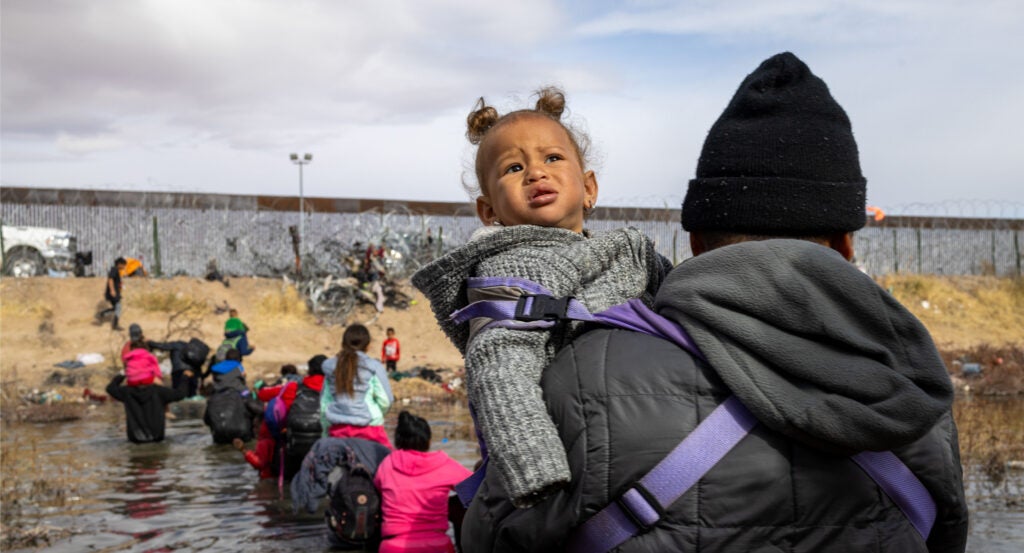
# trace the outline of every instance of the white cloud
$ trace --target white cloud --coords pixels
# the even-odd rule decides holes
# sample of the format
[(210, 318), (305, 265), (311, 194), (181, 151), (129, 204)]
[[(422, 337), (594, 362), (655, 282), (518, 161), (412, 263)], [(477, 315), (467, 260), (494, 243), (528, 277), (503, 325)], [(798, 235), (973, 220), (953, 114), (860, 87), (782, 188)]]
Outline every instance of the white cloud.
[(1024, 140), (1024, 78), (1017, 69), (1024, 66), (1024, 5), (1008, 0), (972, 2), (897, 0), (888, 2), (787, 0), (592, 2), (541, 0), (480, 2), (396, 0), (373, 2), (234, 0), (109, 0), (104, 2), (4, 0), (0, 33), (3, 184), (77, 187), (156, 183), (165, 188), (244, 193), (293, 193), (293, 167), (285, 160), (289, 151), (312, 151), (318, 157), (308, 173), (310, 194), (453, 200), (466, 198), (457, 184), (465, 151), (464, 116), (479, 95), (503, 110), (524, 107), (537, 85), (562, 84), (569, 94), (571, 111), (584, 119), (603, 156), (599, 166), (603, 201), (676, 206), (693, 171), (704, 135), (743, 77), (773, 52), (793, 50), (824, 78), (853, 121), (872, 202), (906, 204), (919, 198), (988, 197), (1024, 200), (1024, 160), (1015, 152)]

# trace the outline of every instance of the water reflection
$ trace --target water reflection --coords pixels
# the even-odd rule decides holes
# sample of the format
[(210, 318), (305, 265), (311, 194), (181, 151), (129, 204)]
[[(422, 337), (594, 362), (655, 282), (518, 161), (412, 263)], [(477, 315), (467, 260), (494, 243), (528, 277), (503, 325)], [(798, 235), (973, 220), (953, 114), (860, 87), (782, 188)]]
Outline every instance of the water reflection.
[[(51, 539), (44, 551), (238, 551), (328, 551), (322, 514), (293, 513), (287, 486), (280, 491), (275, 479), (259, 481), (257, 474), (232, 447), (213, 445), (208, 431), (199, 418), (203, 410), (195, 405), (175, 406), (179, 418), (169, 424), (165, 443), (134, 445), (124, 439), (124, 417), (119, 405), (106, 405), (95, 410), (84, 420), (59, 425), (4, 424), (2, 436), (3, 456), (3, 521), (8, 538), (18, 529), (41, 528)], [(992, 478), (993, 459), (1004, 460), (1020, 454), (1024, 424), (1024, 399), (1002, 402), (974, 399), (957, 403), (956, 417), (959, 424), (972, 521), (968, 551), (1018, 552), (1024, 542), (1024, 471), (1005, 470), (998, 482)], [(435, 446), (471, 469), (478, 456), (468, 411), (462, 406), (415, 404), (403, 406), (431, 422)], [(388, 433), (392, 434), (396, 412), (388, 418)], [(39, 551), (27, 546), (14, 551)]]

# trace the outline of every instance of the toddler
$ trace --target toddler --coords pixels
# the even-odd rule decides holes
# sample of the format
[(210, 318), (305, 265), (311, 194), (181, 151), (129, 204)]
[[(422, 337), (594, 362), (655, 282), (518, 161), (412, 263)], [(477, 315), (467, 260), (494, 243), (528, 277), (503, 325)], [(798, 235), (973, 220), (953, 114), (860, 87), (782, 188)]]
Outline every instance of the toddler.
[(398, 340), (395, 336), (395, 329), (390, 327), (386, 329), (386, 338), (382, 345), (381, 361), (385, 363), (388, 373), (396, 372), (397, 367), (397, 363), (400, 359), (400, 344)]
[(129, 328), (130, 341), (123, 347), (121, 355), (125, 366), (125, 385), (130, 386), (142, 386), (154, 384), (162, 385), (162, 373), (157, 359), (150, 351), (147, 342), (139, 325), (133, 323)]
[[(584, 230), (585, 217), (595, 204), (599, 187), (594, 172), (586, 167), (586, 138), (561, 122), (566, 100), (560, 89), (540, 89), (535, 107), (501, 115), (481, 99), (467, 120), (469, 141), (478, 146), (474, 167), (480, 190), (476, 202), (478, 216), (484, 224), (465, 245), (420, 270), (413, 277), (413, 284), (426, 295), (442, 329), (465, 356), (469, 399), (493, 467), (516, 507), (529, 507), (571, 479), (566, 454), (544, 404), (539, 384), (542, 372), (559, 349), (580, 333), (580, 323), (543, 324), (525, 323), (513, 328), (486, 325), (491, 321), (479, 318), (459, 325), (448, 318), (455, 311), (478, 299), (495, 299), (486, 293), (510, 293), (508, 287), (483, 291), (465, 286), (467, 277), (513, 277), (529, 279), (551, 291), (555, 297), (573, 296), (593, 313), (638, 297), (649, 305), (671, 264), (656, 252), (650, 240), (632, 227), (599, 233)], [(511, 289), (512, 299), (524, 292)]]

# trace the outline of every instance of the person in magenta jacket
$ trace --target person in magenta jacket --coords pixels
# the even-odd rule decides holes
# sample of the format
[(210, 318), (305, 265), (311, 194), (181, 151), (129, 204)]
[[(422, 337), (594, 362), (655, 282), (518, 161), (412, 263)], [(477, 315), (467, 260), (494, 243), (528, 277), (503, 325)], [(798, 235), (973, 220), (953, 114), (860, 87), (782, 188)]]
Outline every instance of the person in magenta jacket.
[(378, 467), (374, 481), (382, 496), (382, 540), (379, 553), (455, 553), (453, 543), (447, 535), (449, 514), (449, 493), (455, 485), (470, 476), (471, 472), (442, 451), (429, 451), (431, 434), (428, 421), (403, 410), (399, 415), (395, 436), (396, 450), (384, 459)]
[(122, 348), (122, 360), (125, 366), (125, 384), (129, 386), (142, 386), (154, 384), (162, 385), (162, 375), (159, 363), (149, 349), (141, 328), (138, 324), (132, 324), (129, 329), (130, 341)]

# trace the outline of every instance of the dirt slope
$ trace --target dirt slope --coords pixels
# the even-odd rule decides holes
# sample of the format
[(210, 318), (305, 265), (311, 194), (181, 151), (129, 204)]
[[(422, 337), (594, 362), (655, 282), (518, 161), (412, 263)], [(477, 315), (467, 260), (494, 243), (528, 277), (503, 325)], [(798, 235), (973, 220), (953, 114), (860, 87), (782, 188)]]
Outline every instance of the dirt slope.
[[(196, 334), (212, 345), (219, 343), (226, 314), (215, 314), (215, 307), (227, 304), (238, 309), (243, 320), (251, 327), (250, 340), (257, 350), (245, 363), (254, 375), (274, 373), (285, 363), (302, 364), (315, 353), (335, 354), (343, 327), (324, 325), (308, 314), (296, 292), (280, 280), (245, 278), (233, 279), (229, 287), (195, 278), (179, 277), (171, 279), (126, 279), (123, 325), (139, 322), (149, 338), (160, 340)], [(93, 386), (105, 383), (106, 367), (127, 339), (127, 331), (111, 332), (108, 325), (96, 326), (92, 318), (102, 297), (102, 278), (48, 278), (16, 279), (4, 278), (0, 283), (0, 373), (4, 382), (18, 381), (22, 386), (38, 387), (54, 372), (53, 363), (76, 358), (79, 353), (99, 352), (109, 361), (97, 368)], [(948, 352), (990, 347), (1020, 351), (1024, 346), (1024, 280), (986, 277), (927, 277), (892, 275), (879, 281), (930, 328), (938, 346)], [(463, 359), (438, 329), (427, 302), (410, 287), (406, 290), (417, 300), (408, 310), (387, 310), (369, 326), (374, 339), (370, 352), (377, 355), (386, 326), (396, 327), (404, 355), (399, 370), (421, 365), (461, 369)], [(353, 321), (365, 322), (373, 315), (372, 309), (364, 307), (357, 312)]]
[[(245, 278), (232, 279), (230, 287), (196, 278), (178, 277), (171, 279), (125, 279), (122, 326), (140, 323), (148, 339), (179, 339), (187, 335), (199, 336), (214, 348), (220, 342), (227, 314), (215, 314), (215, 308), (226, 304), (239, 309), (241, 318), (250, 326), (249, 340), (257, 350), (245, 363), (252, 374), (276, 373), (283, 363), (304, 364), (309, 357), (319, 353), (331, 355), (338, 351), (343, 327), (322, 324), (309, 314), (295, 290), (280, 280)], [(16, 279), (4, 278), (0, 284), (0, 369), (4, 381), (15, 379), (30, 387), (37, 386), (54, 371), (53, 364), (89, 352), (101, 353), (110, 362), (127, 339), (127, 331), (112, 332), (108, 323), (98, 327), (92, 318), (102, 298), (102, 278), (46, 278)], [(454, 368), (462, 367), (462, 358), (440, 331), (424, 297), (408, 288), (417, 303), (406, 310), (388, 309), (368, 326), (374, 339), (369, 352), (378, 356), (386, 327), (395, 327), (402, 348), (401, 370), (420, 365)], [(352, 322), (366, 322), (374, 316), (369, 306), (358, 309)]]

